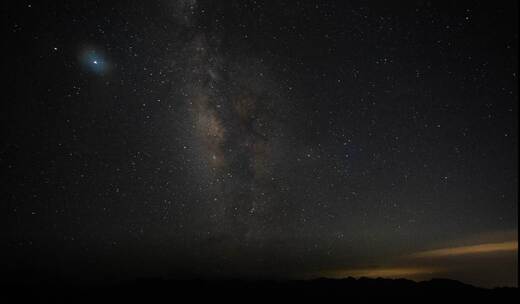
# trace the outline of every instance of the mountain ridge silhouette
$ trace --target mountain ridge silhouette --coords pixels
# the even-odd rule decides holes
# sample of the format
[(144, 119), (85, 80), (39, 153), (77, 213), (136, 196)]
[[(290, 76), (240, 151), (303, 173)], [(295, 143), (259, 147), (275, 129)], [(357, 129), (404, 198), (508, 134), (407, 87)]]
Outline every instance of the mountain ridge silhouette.
[(189, 297), (200, 300), (213, 299), (219, 299), (229, 301), (287, 299), (316, 299), (327, 300), (335, 297), (360, 298), (403, 297), (408, 298), (435, 299), (460, 297), (465, 299), (472, 298), (504, 299), (518, 296), (518, 287), (508, 287), (486, 288), (478, 287), (455, 280), (438, 278), (419, 282), (406, 279), (368, 278), (364, 277), (358, 278), (348, 277), (340, 279), (319, 278), (308, 280), (259, 280), (231, 279), (214, 280), (202, 279), (179, 279), (145, 278), (115, 282), (107, 284), (101, 283), (78, 284), (74, 282), (50, 282), (42, 284), (4, 284), (7, 290), (19, 300), (21, 294), (26, 299), (51, 301), (55, 303), (68, 302), (83, 303), (111, 303), (115, 302), (136, 303), (155, 301), (167, 303), (178, 297)]

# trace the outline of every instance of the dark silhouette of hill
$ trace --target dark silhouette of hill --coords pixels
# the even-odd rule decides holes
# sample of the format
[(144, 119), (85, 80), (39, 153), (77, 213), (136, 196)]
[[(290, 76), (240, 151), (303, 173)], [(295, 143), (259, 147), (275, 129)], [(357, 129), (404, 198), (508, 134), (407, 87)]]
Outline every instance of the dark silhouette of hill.
[(62, 284), (52, 283), (37, 285), (7, 284), (7, 294), (15, 299), (30, 299), (40, 301), (76, 303), (148, 303), (153, 302), (174, 303), (181, 299), (197, 299), (214, 300), (219, 299), (231, 302), (237, 301), (241, 303), (260, 300), (306, 300), (313, 299), (322, 302), (336, 298), (342, 299), (377, 298), (393, 297), (406, 298), (419, 298), (423, 300), (451, 300), (455, 298), (474, 299), (488, 299), (492, 300), (514, 298), (518, 295), (518, 288), (503, 288), (485, 289), (462, 283), (454, 280), (440, 279), (418, 282), (405, 279), (394, 279), (347, 278), (343, 279), (322, 279), (293, 281), (249, 280), (180, 280), (146, 279), (121, 282), (114, 284), (74, 284), (66, 281)]

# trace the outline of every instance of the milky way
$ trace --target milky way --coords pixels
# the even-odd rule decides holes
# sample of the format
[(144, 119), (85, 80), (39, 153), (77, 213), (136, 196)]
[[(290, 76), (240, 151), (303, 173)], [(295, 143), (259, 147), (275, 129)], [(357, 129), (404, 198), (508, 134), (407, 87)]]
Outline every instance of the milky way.
[(273, 176), (273, 150), (277, 149), (274, 136), (277, 128), (281, 128), (278, 116), (283, 109), (281, 97), (275, 93), (277, 88), (272, 86), (260, 73), (260, 69), (233, 61), (219, 54), (216, 46), (210, 46), (205, 35), (197, 35), (190, 44), (188, 73), (185, 87), (187, 108), (190, 115), (186, 122), (186, 127), (191, 129), (190, 147), (197, 156), (200, 165), (191, 178), (202, 185), (210, 184), (208, 191), (211, 203), (207, 211), (214, 226), (214, 233), (233, 236), (235, 242), (248, 242), (250, 238), (257, 238), (274, 228), (269, 226), (275, 207), (274, 196), (279, 186)]

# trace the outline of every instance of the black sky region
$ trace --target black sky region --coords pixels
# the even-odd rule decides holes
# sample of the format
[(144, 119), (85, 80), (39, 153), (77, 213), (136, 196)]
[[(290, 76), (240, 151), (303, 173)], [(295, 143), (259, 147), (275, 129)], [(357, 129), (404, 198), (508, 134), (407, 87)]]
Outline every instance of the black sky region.
[(518, 5), (517, 1), (245, 1), (164, 0), (156, 1), (7, 1), (2, 4), (4, 38), (1, 165), (7, 226), (1, 236), (8, 241), (3, 260), (9, 273), (22, 280), (63, 279), (97, 280), (145, 277), (202, 278), (297, 278), (359, 276), (402, 277), (416, 279), (448, 277), (483, 286), (517, 286), (518, 170)]

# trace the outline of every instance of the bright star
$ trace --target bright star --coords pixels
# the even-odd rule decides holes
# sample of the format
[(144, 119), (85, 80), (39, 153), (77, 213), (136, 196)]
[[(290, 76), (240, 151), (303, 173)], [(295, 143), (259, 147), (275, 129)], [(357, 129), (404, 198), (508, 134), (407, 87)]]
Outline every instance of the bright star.
[(106, 73), (109, 69), (109, 65), (106, 59), (105, 55), (102, 51), (93, 49), (87, 49), (82, 52), (80, 56), (83, 66), (86, 70), (96, 74), (102, 75)]

